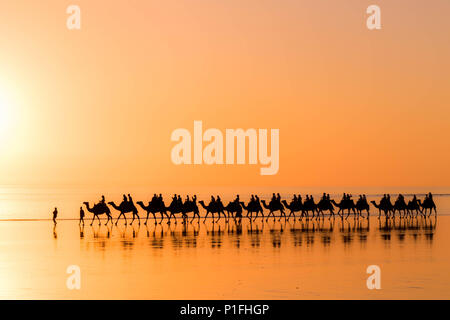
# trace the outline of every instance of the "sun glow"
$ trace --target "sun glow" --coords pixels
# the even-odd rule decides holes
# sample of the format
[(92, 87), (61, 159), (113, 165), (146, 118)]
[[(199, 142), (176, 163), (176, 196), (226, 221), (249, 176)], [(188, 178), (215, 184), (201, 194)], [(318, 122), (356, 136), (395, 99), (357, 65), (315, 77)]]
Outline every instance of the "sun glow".
[(0, 141), (7, 137), (13, 128), (15, 119), (15, 106), (13, 101), (4, 89), (0, 87)]

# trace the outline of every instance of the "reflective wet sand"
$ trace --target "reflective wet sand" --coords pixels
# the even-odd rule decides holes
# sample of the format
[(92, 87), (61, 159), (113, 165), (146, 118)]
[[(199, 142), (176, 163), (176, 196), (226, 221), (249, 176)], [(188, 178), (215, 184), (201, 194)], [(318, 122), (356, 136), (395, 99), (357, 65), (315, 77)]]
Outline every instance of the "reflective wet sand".
[[(233, 221), (213, 223), (211, 219), (190, 224), (156, 224), (126, 226), (121, 222), (116, 228), (87, 224), (83, 229), (73, 220), (60, 221), (54, 229), (52, 221), (0, 221), (0, 299), (231, 299), (348, 299), (425, 298), (450, 299), (450, 253), (448, 249), (450, 238), (450, 217), (445, 216), (426, 218), (412, 218), (387, 221), (383, 218), (359, 219), (288, 220), (258, 219), (253, 223), (244, 218), (240, 224)], [(369, 290), (365, 284), (368, 276), (365, 269), (370, 265), (378, 265), (381, 269), (381, 290)], [(81, 269), (81, 290), (69, 290), (66, 286), (67, 275), (66, 270), (69, 265), (78, 265)]]

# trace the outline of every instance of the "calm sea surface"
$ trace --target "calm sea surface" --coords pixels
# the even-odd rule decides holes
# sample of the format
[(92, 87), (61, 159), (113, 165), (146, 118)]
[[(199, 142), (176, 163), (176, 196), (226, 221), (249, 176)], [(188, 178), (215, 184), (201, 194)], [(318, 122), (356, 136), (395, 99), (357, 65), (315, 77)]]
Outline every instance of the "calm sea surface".
[[(372, 207), (372, 219), (325, 219), (320, 221), (259, 219), (252, 223), (245, 219), (240, 223), (221, 221), (215, 224), (210, 219), (190, 224), (156, 224), (125, 226), (122, 221), (117, 227), (90, 225), (80, 228), (77, 221), (68, 219), (76, 218), (82, 201), (98, 201), (101, 195), (94, 190), (5, 188), (0, 190), (0, 299), (296, 299), (356, 299), (425, 298), (450, 299), (450, 215), (450, 197), (446, 195), (448, 190), (433, 190), (438, 208), (438, 216), (390, 220), (378, 219)], [(120, 201), (121, 193), (133, 192), (135, 201), (148, 200), (155, 191), (133, 189), (121, 191), (106, 190), (107, 200)], [(366, 285), (367, 275), (366, 270), (369, 265), (378, 265), (381, 269), (381, 290), (369, 290)], [(67, 267), (75, 264), (81, 269), (81, 290), (69, 290), (66, 285)], [(292, 192), (319, 194), (319, 190), (282, 189), (282, 196), (290, 200)], [(54, 227), (50, 219), (53, 206), (58, 206), (62, 220)], [(383, 191), (395, 194), (395, 190), (361, 190), (377, 200)], [(232, 198), (235, 193), (229, 190), (218, 190), (225, 202)], [(208, 189), (195, 191), (200, 199), (209, 200)], [(271, 190), (260, 189), (258, 193), (264, 198), (270, 198)], [(428, 190), (404, 190), (403, 193), (424, 193)], [(240, 197), (246, 199), (252, 190), (243, 190)], [(342, 190), (322, 190), (335, 194)], [(355, 197), (359, 191), (349, 190)]]

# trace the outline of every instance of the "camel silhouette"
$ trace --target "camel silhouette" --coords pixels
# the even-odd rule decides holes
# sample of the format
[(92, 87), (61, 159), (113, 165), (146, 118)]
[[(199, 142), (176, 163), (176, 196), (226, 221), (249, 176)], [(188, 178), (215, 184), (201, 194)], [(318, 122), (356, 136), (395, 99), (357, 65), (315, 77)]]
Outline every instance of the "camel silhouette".
[(306, 216), (306, 218), (309, 218), (309, 211), (313, 212), (312, 213), (312, 219), (313, 217), (314, 219), (316, 211), (318, 214), (316, 215), (319, 215), (318, 211), (318, 207), (314, 200), (312, 196), (310, 197), (307, 196), (302, 206), (302, 215)]
[(234, 202), (229, 202), (227, 206), (224, 207), (224, 210), (227, 211), (228, 215), (228, 219), (230, 218), (230, 214), (233, 219), (240, 218), (242, 218), (242, 211), (243, 211), (241, 206), (240, 203), (235, 202), (233, 201)]
[(370, 214), (370, 206), (367, 201), (365, 197), (364, 195), (364, 197), (360, 197), (356, 203), (355, 208), (356, 212), (358, 216), (362, 216), (362, 212), (365, 211), (367, 212), (367, 218), (369, 218)]
[(334, 208), (331, 202), (331, 200), (325, 199), (322, 198), (317, 205), (317, 213), (319, 217), (321, 213), (323, 218), (324, 214), (324, 211), (329, 211), (330, 215), (330, 217), (333, 216), (334, 218)]
[(170, 218), (174, 217), (175, 219), (175, 223), (177, 223), (175, 214), (181, 214), (183, 219), (183, 225), (185, 222), (184, 220), (188, 218), (187, 212), (188, 213), (192, 211), (194, 215), (191, 221), (192, 222), (197, 216), (200, 220), (199, 209), (196, 203), (196, 197), (195, 200), (193, 201), (185, 201), (183, 204), (180, 199), (180, 201), (174, 199), (171, 204), (167, 208), (166, 206), (166, 210), (170, 212)]
[(393, 207), (393, 215), (394, 217), (397, 210), (399, 212), (399, 216), (401, 217), (403, 212), (403, 216), (406, 216), (408, 208), (408, 207), (402, 195), (399, 195), (399, 196), (396, 200)]
[(164, 204), (165, 203), (159, 204), (149, 202), (147, 207), (146, 207), (142, 201), (137, 201), (139, 202), (136, 202), (141, 208), (147, 212), (147, 216), (145, 221), (144, 224), (147, 225), (148, 218), (150, 213), (152, 214), (155, 221), (155, 225), (157, 222), (156, 215), (154, 214), (159, 213), (161, 214), (161, 219), (160, 224), (163, 220), (164, 219), (164, 215), (169, 219), (170, 219), (169, 214), (168, 216), (166, 208)]
[(221, 214), (223, 214), (226, 220), (227, 218), (227, 217), (224, 211), (224, 209), (223, 205), (219, 205), (215, 202), (213, 203), (211, 202), (207, 207), (202, 199), (200, 202), (199, 200), (200, 205), (207, 211), (205, 217), (204, 216), (204, 221), (206, 221), (206, 219), (209, 213), (213, 214), (212, 215), (212, 219), (214, 220), (214, 213), (218, 213), (218, 217), (217, 221), (221, 220), (220, 219)]
[(264, 217), (263, 210), (261, 205), (259, 203), (255, 202), (249, 202), (246, 206), (244, 202), (240, 202), (241, 205), (243, 209), (247, 211), (246, 217), (250, 219), (252, 219), (253, 215), (253, 213), (256, 213), (256, 217), (252, 220), (256, 220), (257, 216), (258, 218), (259, 213), (261, 213), (263, 219)]
[(117, 225), (118, 221), (119, 221), (121, 216), (123, 216), (125, 221), (125, 225), (127, 225), (126, 213), (131, 212), (133, 213), (133, 217), (131, 222), (130, 224), (131, 226), (136, 216), (138, 219), (140, 225), (140, 220), (136, 206), (132, 202), (123, 200), (119, 206), (118, 206), (112, 201), (107, 203), (110, 205), (115, 209), (120, 212), (115, 224)]
[(426, 197), (423, 202), (420, 200), (418, 200), (418, 202), (420, 206), (423, 210), (423, 213), (426, 217), (427, 211), (428, 209), (429, 211), (429, 216), (432, 214), (433, 208), (436, 216), (437, 214), (436, 206), (432, 198), (430, 198)]
[(414, 195), (414, 198), (408, 202), (407, 209), (407, 213), (409, 216), (413, 216), (413, 215), (417, 216), (419, 213), (422, 214), (422, 210), (418, 200), (417, 200)]
[(275, 220), (275, 217), (274, 212), (276, 211), (280, 211), (280, 216), (279, 221), (281, 220), (281, 216), (283, 216), (286, 218), (287, 218), (285, 212), (284, 213), (284, 208), (281, 202), (274, 200), (276, 201), (271, 201), (270, 200), (269, 205), (267, 205), (265, 200), (261, 200), (263, 207), (269, 211), (268, 215), (266, 217), (266, 222), (271, 214)]
[(386, 217), (390, 217), (390, 213), (393, 213), (394, 208), (391, 202), (384, 203), (383, 204), (381, 200), (378, 205), (375, 200), (370, 202), (379, 210), (379, 216), (378, 216), (379, 218), (382, 212), (384, 213)]
[(348, 210), (348, 213), (346, 218), (348, 218), (352, 210), (355, 215), (356, 213), (355, 205), (353, 200), (346, 200), (342, 199), (340, 203), (338, 203), (334, 200), (331, 200), (331, 201), (335, 207), (336, 207), (339, 209), (338, 214), (339, 216), (342, 211), (342, 218), (345, 213), (345, 210)]
[(303, 210), (301, 200), (299, 201), (295, 201), (293, 200), (288, 204), (286, 200), (282, 200), (282, 203), (286, 209), (290, 210), (288, 217), (288, 219), (293, 215), (295, 220), (295, 217), (296, 219), (295, 212), (302, 212), (303, 214)]
[(85, 204), (86, 208), (89, 212), (93, 213), (93, 218), (90, 225), (92, 226), (93, 223), (95, 218), (97, 218), (99, 222), (99, 226), (101, 223), (99, 216), (99, 215), (106, 214), (108, 218), (106, 223), (105, 224), (106, 226), (111, 219), (111, 223), (113, 222), (112, 219), (110, 210), (107, 206), (106, 204), (102, 203), (95, 204), (92, 208), (90, 207), (89, 202), (82, 202)]

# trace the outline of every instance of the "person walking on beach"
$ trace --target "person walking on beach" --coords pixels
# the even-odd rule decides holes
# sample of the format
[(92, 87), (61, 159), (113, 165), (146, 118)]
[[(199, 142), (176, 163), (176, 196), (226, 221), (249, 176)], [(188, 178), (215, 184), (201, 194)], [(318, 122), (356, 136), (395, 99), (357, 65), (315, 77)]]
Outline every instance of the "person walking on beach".
[(56, 207), (55, 208), (53, 212), (53, 221), (55, 225), (57, 223), (56, 220), (58, 213), (58, 211)]
[(79, 223), (81, 226), (81, 222), (84, 226), (84, 215), (85, 215), (84, 211), (82, 207), (80, 207), (80, 218)]

